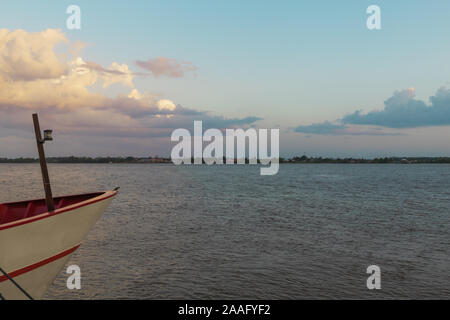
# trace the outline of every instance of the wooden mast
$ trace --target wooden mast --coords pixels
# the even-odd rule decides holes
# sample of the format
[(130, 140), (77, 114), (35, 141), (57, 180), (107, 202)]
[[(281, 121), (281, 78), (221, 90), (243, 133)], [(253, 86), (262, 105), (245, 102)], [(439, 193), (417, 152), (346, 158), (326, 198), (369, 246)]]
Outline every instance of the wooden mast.
[(45, 141), (42, 137), (40, 127), (38, 116), (37, 114), (33, 114), (33, 119), (38, 151), (39, 155), (41, 169), (46, 199), (46, 204), (49, 212), (54, 211), (54, 202), (52, 194), (49, 176), (47, 166), (44, 149), (43, 145)]

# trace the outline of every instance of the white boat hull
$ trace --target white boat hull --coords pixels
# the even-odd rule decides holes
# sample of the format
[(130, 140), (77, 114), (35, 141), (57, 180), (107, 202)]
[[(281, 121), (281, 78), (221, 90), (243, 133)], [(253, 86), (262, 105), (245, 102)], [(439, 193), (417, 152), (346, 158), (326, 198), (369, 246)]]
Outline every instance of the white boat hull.
[[(0, 266), (23, 288), (35, 299), (41, 299), (50, 285), (78, 247), (85, 236), (101, 216), (117, 193), (116, 191), (109, 191), (100, 196), (81, 203), (57, 210), (52, 214), (45, 214), (10, 224), (0, 225)], [(9, 279), (0, 274), (0, 293), (6, 299), (28, 299)]]

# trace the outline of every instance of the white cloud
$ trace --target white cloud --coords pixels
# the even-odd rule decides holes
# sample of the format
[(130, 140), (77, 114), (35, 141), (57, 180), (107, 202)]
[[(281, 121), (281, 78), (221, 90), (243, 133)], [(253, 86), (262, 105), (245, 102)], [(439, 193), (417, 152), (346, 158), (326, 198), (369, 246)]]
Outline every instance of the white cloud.
[(10, 31), (6, 29), (0, 29), (0, 74), (2, 78), (17, 81), (31, 81), (39, 79), (50, 79), (57, 78), (63, 75), (67, 72), (67, 65), (57, 57), (54, 51), (54, 47), (59, 43), (63, 42), (67, 43), (68, 41), (63, 33), (59, 30), (50, 29), (40, 32), (29, 33), (23, 30)]
[(171, 101), (166, 99), (162, 99), (157, 102), (157, 106), (159, 110), (165, 110), (174, 111), (176, 108), (175, 104)]
[[(138, 139), (152, 137), (170, 136), (171, 129), (181, 127), (191, 127), (194, 120), (202, 120), (219, 128), (236, 124), (247, 124), (255, 122), (259, 118), (251, 117), (240, 119), (228, 119), (176, 105), (173, 101), (147, 92), (141, 92), (133, 85), (134, 74), (126, 64), (115, 62), (106, 68), (97, 63), (85, 61), (80, 55), (67, 59), (58, 58), (54, 49), (56, 45), (63, 44), (67, 46), (70, 53), (79, 53), (84, 43), (71, 44), (60, 30), (49, 30), (31, 33), (21, 30), (12, 31), (0, 29), (0, 127), (10, 130), (23, 129), (30, 133), (31, 112), (39, 112), (42, 123), (50, 123), (55, 132), (71, 134), (79, 137), (90, 136), (114, 136)], [(102, 89), (114, 84), (118, 84), (130, 88), (130, 94), (113, 97), (107, 96)], [(172, 68), (170, 72), (162, 63), (158, 72), (167, 73), (175, 77), (180, 71), (172, 60), (168, 65)], [(182, 72), (188, 70), (181, 67)], [(190, 64), (179, 64), (185, 66)]]

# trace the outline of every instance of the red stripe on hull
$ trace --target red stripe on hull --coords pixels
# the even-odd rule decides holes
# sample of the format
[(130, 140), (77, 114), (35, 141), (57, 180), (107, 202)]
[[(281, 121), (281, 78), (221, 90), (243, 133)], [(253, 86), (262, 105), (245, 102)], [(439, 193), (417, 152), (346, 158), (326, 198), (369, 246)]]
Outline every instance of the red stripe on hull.
[[(77, 245), (77, 246), (62, 252), (56, 255), (36, 263), (18, 270), (14, 271), (8, 274), (12, 278), (13, 278), (18, 276), (36, 269), (40, 267), (60, 259), (74, 252), (80, 245)], [(4, 275), (0, 276), (0, 283), (5, 281), (9, 279), (5, 276)]]

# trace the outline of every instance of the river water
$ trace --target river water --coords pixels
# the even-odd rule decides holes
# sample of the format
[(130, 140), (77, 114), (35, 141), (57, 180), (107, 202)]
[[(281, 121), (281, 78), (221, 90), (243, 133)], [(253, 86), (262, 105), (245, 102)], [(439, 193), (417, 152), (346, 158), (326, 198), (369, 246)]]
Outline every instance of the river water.
[[(83, 193), (121, 187), (120, 193), (67, 264), (80, 266), (82, 274), (82, 290), (69, 290), (66, 286), (67, 275), (63, 269), (46, 295), (46, 299), (335, 299), (450, 298), (450, 165), (348, 164), (282, 164), (276, 176), (259, 176), (259, 166), (246, 165), (220, 166), (176, 166), (168, 164), (50, 164), (49, 168), (55, 195)], [(35, 164), (0, 164), (0, 203), (43, 197), (39, 167)], [(366, 269), (370, 264), (381, 267), (381, 290), (368, 290), (366, 286)]]

